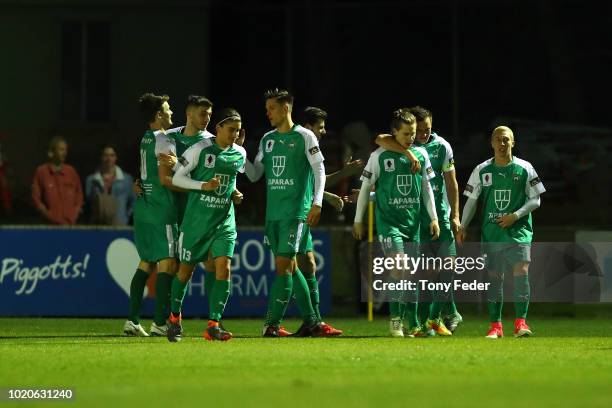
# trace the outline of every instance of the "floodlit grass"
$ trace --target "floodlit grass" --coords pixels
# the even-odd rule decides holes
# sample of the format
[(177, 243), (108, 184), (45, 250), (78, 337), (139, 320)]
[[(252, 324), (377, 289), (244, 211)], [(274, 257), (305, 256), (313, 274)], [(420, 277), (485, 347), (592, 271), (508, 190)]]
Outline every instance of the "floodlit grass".
[[(529, 321), (535, 336), (528, 339), (513, 339), (510, 321), (506, 321), (506, 338), (498, 340), (484, 339), (487, 321), (468, 317), (452, 338), (394, 339), (387, 337), (387, 321), (381, 318), (372, 323), (356, 319), (331, 319), (334, 325), (346, 331), (342, 338), (295, 339), (260, 339), (261, 321), (228, 319), (223, 324), (237, 336), (229, 342), (208, 342), (199, 337), (206, 321), (189, 320), (184, 322), (186, 337), (181, 343), (170, 343), (164, 338), (128, 338), (121, 336), (123, 321), (114, 319), (0, 319), (0, 387), (7, 388), (72, 388), (75, 393), (75, 401), (55, 404), (74, 406), (188, 406), (378, 406), (525, 406), (611, 406), (612, 395), (612, 322), (608, 320), (549, 319)], [(290, 329), (296, 329), (300, 322), (291, 319), (286, 325)]]

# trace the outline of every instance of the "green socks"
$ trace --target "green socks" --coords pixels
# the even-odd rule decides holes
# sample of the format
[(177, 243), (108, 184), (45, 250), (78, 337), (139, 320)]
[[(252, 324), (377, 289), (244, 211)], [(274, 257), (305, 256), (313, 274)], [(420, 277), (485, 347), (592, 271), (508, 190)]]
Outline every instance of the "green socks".
[[(433, 320), (439, 318), (442, 310), (443, 306), (448, 304), (451, 299), (452, 301), (452, 284), (448, 290), (450, 291), (438, 290), (434, 291), (433, 296), (433, 301), (431, 304), (428, 318)], [(438, 282), (445, 283), (445, 284), (452, 283), (452, 271), (444, 270), (440, 270), (438, 277)], [(453, 304), (454, 307), (454, 301)], [(456, 313), (456, 307), (455, 310)]]
[(503, 278), (499, 276), (490, 277), (489, 280), (490, 285), (487, 294), (487, 305), (489, 313), (490, 322), (500, 322), (501, 318), (503, 302)]
[(139, 324), (139, 318), (143, 295), (147, 280), (149, 276), (146, 272), (140, 269), (137, 269), (136, 273), (135, 273), (131, 282), (130, 290), (129, 311), (129, 320), (135, 324)]
[(216, 277), (215, 272), (211, 272), (207, 271), (205, 273), (205, 284), (204, 282), (205, 295), (208, 300), (209, 306), (209, 315), (212, 311), (213, 309), (212, 294), (214, 285), (215, 287)]
[(418, 306), (418, 302), (408, 302), (406, 303), (405, 304), (405, 319), (407, 320), (409, 329), (420, 326), (419, 325), (418, 314), (417, 310)]
[(297, 266), (293, 276), (293, 293), (295, 296), (297, 304), (304, 322), (309, 326), (310, 326), (318, 322), (317, 317), (312, 305), (311, 300), (309, 287), (306, 280), (298, 267)]
[(265, 325), (278, 326), (284, 316), (292, 292), (293, 280), (292, 275), (288, 274), (280, 276), (276, 275), (273, 282), (270, 290), (268, 308)]
[(181, 311), (183, 301), (188, 287), (189, 281), (183, 283), (179, 279), (177, 275), (172, 281), (171, 290), (171, 312), (178, 315)]
[(515, 318), (521, 318), (526, 319), (527, 315), (528, 308), (530, 296), (530, 287), (528, 277), (527, 275), (514, 276), (514, 288), (515, 310)]
[(310, 296), (311, 303), (317, 318), (320, 322), (322, 320), (320, 311), (319, 306), (320, 300), (318, 282), (316, 275), (313, 273), (309, 275), (305, 275), (306, 282), (309, 288)]
[(156, 287), (156, 300), (154, 318), (155, 324), (159, 326), (164, 325), (170, 312), (170, 293), (173, 277), (172, 275), (164, 272), (160, 272), (157, 274)]
[[(210, 320), (220, 321), (225, 307), (227, 303), (230, 293), (230, 280), (219, 280), (215, 279), (213, 288), (209, 296), (210, 314), (209, 316)], [(207, 279), (211, 276), (207, 275)]]

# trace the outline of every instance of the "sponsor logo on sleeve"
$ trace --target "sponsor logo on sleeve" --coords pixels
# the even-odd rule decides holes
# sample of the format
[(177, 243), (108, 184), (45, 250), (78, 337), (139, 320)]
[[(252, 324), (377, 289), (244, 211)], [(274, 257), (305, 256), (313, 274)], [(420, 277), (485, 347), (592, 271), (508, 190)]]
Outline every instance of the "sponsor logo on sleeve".
[(309, 153), (312, 155), (315, 155), (320, 152), (319, 146), (315, 146), (309, 149)]
[(363, 170), (362, 176), (369, 179), (372, 177), (372, 173), (366, 170)]
[(189, 162), (184, 156), (180, 156), (182, 157), (178, 158), (178, 162), (183, 166), (187, 166), (189, 163)]
[(432, 167), (428, 167), (426, 170), (427, 175), (431, 175), (433, 172), (433, 171)]
[(454, 167), (454, 158), (450, 158), (448, 162), (443, 168), (444, 171), (447, 172), (453, 169)]
[(474, 189), (473, 185), (467, 184), (465, 190), (466, 191), (470, 193), (473, 193)]
[(540, 183), (541, 183), (541, 181), (539, 177), (536, 177), (529, 181), (531, 187), (533, 187)]

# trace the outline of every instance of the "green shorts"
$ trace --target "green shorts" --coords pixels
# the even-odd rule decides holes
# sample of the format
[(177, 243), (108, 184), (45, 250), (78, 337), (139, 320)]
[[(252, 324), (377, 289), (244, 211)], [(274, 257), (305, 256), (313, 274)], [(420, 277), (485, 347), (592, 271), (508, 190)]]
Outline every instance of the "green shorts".
[(147, 223), (135, 221), (134, 230), (135, 243), (140, 259), (147, 262), (157, 262), (163, 259), (177, 257), (178, 224), (159, 224)]
[(292, 258), (299, 252), (301, 248), (306, 249), (310, 230), (308, 225), (305, 220), (293, 219), (291, 220), (284, 220), (266, 221), (265, 226), (264, 244), (270, 248), (275, 256), (280, 256)]
[(440, 226), (440, 235), (438, 240), (432, 241), (428, 226), (421, 225), (421, 232), (420, 236), (421, 248), (420, 246), (421, 251), (425, 256), (434, 257), (456, 257), (457, 253), (454, 235), (452, 231), (449, 223), (442, 223)]
[(305, 254), (309, 252), (314, 252), (314, 249), (311, 232), (309, 230), (307, 234), (303, 234), (303, 238), (300, 242), (298, 250), (298, 254)]
[(194, 264), (208, 261), (210, 251), (213, 259), (223, 256), (232, 257), (234, 253), (235, 242), (237, 237), (237, 233), (235, 228), (229, 228), (218, 228), (207, 234), (203, 234), (195, 229), (184, 231), (180, 233), (178, 244), (179, 258), (181, 263)]
[(419, 246), (418, 235), (413, 236), (412, 238), (408, 238), (395, 227), (387, 226), (383, 228), (377, 226), (378, 239), (385, 255), (389, 255), (398, 253), (402, 254), (406, 254), (410, 256), (418, 256), (419, 250)]
[(531, 262), (530, 252), (531, 248), (531, 244), (520, 244), (504, 245), (504, 248), (500, 250), (493, 250), (497, 248), (485, 244), (482, 248), (486, 251), (482, 254), (486, 256), (485, 265), (488, 270), (502, 273), (511, 272), (514, 265), (520, 262)]

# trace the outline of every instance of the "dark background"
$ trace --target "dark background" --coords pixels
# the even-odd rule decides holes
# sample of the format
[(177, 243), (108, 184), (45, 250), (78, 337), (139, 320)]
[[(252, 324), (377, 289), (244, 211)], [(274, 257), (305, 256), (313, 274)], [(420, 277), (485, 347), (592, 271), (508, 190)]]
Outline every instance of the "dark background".
[[(52, 134), (63, 133), (70, 143), (69, 163), (74, 164), (83, 179), (96, 168), (100, 147), (108, 140), (118, 145), (121, 167), (136, 175), (138, 142), (144, 129), (138, 121), (135, 101), (140, 94), (149, 91), (170, 94), (175, 124), (183, 125), (186, 96), (191, 93), (207, 95), (217, 107), (232, 106), (242, 112), (251, 158), (261, 135), (268, 129), (262, 94), (267, 87), (286, 87), (296, 95), (296, 111), (311, 104), (329, 111), (328, 134), (322, 143), (328, 170), (336, 170), (347, 153), (366, 159), (376, 133), (387, 132), (390, 112), (400, 106), (423, 105), (434, 113), (434, 130), (449, 140), (454, 149), (460, 189), (475, 166), (490, 156), (489, 131), (503, 123), (514, 129), (517, 144), (516, 155), (533, 163), (548, 190), (536, 218), (538, 223), (552, 225), (609, 226), (612, 138), (608, 99), (612, 91), (612, 18), (603, 2), (534, 0), (528, 1), (244, 1), (10, 1), (0, 0), (0, 31), (4, 53), (0, 76), (5, 94), (2, 107), (4, 127), (0, 127), (0, 143), (15, 203), (13, 213), (2, 215), (2, 223), (40, 223), (29, 203), (29, 186), (35, 167), (45, 160), (46, 144)], [(238, 216), (241, 223), (261, 224), (263, 184), (251, 185), (244, 178), (239, 186), (247, 198)], [(353, 215), (350, 207), (344, 220), (327, 207), (323, 223), (351, 222)], [(359, 185), (354, 180), (331, 191), (342, 194)], [(351, 131), (347, 124), (363, 121), (364, 133)]]

